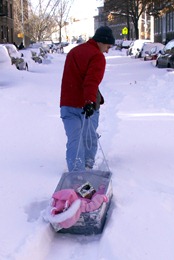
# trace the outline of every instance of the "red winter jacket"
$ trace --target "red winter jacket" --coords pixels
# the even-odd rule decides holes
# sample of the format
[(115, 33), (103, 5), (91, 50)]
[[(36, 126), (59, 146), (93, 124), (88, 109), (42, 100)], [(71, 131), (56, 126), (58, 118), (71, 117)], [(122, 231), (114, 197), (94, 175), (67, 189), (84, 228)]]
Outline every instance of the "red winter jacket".
[(100, 50), (96, 42), (92, 38), (86, 42), (73, 48), (68, 54), (65, 62), (63, 75), (62, 79), (61, 92), (60, 106), (70, 106), (74, 107), (81, 108), (89, 101), (93, 102), (97, 102), (98, 98), (101, 99), (100, 103), (102, 104), (104, 101), (102, 96), (99, 98), (98, 96), (99, 94), (98, 87), (103, 78), (105, 69), (106, 62), (105, 58), (103, 54)]

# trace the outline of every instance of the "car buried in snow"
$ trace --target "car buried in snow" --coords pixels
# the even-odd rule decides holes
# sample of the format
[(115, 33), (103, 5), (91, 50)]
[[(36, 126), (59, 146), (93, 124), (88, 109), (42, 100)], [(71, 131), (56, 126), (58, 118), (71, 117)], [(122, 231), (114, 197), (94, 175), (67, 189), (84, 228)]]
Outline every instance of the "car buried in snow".
[(160, 51), (164, 48), (164, 45), (161, 43), (155, 42), (157, 43), (150, 43), (146, 45), (146, 48), (145, 48), (143, 53), (142, 56), (144, 59), (144, 61), (155, 60), (156, 60), (158, 56)]
[(7, 49), (3, 46), (0, 45), (0, 68), (3, 67), (7, 67), (7, 68), (11, 66), (11, 60), (8, 53)]
[(136, 40), (132, 42), (127, 52), (127, 55), (134, 56), (136, 58), (141, 58), (141, 52), (143, 48), (144, 44), (151, 42), (152, 41), (148, 40), (138, 39), (140, 40)]
[(14, 44), (6, 43), (5, 44), (1, 44), (1, 46), (3, 46), (7, 49), (9, 56), (11, 60), (11, 64), (13, 65), (14, 64), (18, 70), (28, 70), (28, 63), (25, 59), (23, 53), (21, 53), (19, 52)]
[(174, 39), (170, 41), (165, 45), (165, 46), (160, 52), (157, 58), (156, 63), (156, 67), (161, 68), (174, 68)]

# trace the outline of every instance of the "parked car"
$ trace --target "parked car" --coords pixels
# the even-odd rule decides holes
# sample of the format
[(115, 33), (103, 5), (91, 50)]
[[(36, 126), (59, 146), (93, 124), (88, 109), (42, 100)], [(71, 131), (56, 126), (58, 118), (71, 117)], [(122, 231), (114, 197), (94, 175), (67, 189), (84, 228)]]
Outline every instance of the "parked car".
[(130, 40), (124, 40), (121, 45), (121, 49), (129, 49), (129, 48), (132, 43), (132, 41)]
[(20, 70), (28, 70), (28, 64), (26, 60), (24, 59), (24, 55), (18, 51), (15, 45), (14, 44), (10, 44), (6, 43), (8, 44), (0, 44), (6, 48), (11, 59), (11, 63), (12, 65), (15, 64), (16, 68)]
[(148, 42), (152, 42), (150, 40), (146, 40), (140, 39), (139, 40), (135, 40), (134, 43), (133, 41), (129, 48), (127, 54), (128, 55), (135, 56), (135, 58), (140, 58), (141, 56), (141, 51), (143, 47), (144, 43)]
[(117, 50), (121, 50), (121, 45), (122, 47), (123, 40), (115, 40), (115, 49)]
[(5, 46), (0, 45), (0, 68), (3, 67), (8, 66), (6, 67), (11, 66), (11, 60), (8, 53), (7, 48), (6, 50)]
[(159, 68), (174, 68), (174, 39), (170, 41), (166, 44), (166, 45), (160, 52), (160, 53), (157, 58), (156, 62), (156, 66)]
[(34, 62), (35, 60), (35, 63), (40, 63), (38, 64), (42, 63), (43, 58), (47, 55), (46, 54), (45, 51), (41, 51), (42, 49), (43, 48), (39, 48), (39, 54), (35, 51), (31, 50), (31, 58)]
[(60, 42), (58, 43), (54, 43), (54, 52), (63, 53), (64, 53), (64, 48), (68, 46), (70, 44), (67, 42)]
[(150, 60), (156, 60), (159, 53), (164, 47), (165, 46), (161, 43), (155, 42), (157, 43), (148, 43), (145, 47), (142, 53), (142, 57), (143, 57), (145, 61)]

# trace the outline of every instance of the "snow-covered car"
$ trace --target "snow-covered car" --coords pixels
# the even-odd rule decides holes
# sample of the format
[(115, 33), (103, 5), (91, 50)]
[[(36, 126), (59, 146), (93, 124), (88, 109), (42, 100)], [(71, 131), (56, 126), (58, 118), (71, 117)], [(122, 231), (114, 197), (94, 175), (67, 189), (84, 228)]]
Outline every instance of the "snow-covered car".
[(164, 48), (164, 45), (161, 43), (151, 43), (147, 44), (145, 51), (144, 49), (143, 57), (145, 61), (152, 60), (156, 60), (160, 51)]
[(121, 50), (122, 45), (123, 41), (124, 40), (115, 40), (115, 49), (117, 50)]
[(53, 49), (52, 47), (53, 52), (64, 53), (64, 48), (68, 46), (70, 44), (67, 42), (60, 42), (62, 43), (58, 42), (60, 43), (53, 43)]
[(138, 39), (140, 40), (134, 40), (136, 41), (132, 42), (128, 50), (127, 54), (133, 56), (135, 56), (135, 58), (140, 58), (141, 56), (141, 52), (145, 43), (148, 43), (152, 41), (148, 40)]
[(50, 52), (50, 48), (52, 44), (52, 42), (51, 41), (47, 41), (45, 42), (36, 42), (29, 45), (29, 48), (36, 49), (42, 48), (46, 53), (49, 53)]
[(156, 66), (159, 68), (174, 68), (174, 38), (173, 40), (169, 41), (165, 46), (160, 52), (160, 53), (157, 58), (156, 62)]
[(24, 54), (19, 52), (14, 44), (10, 44), (8, 43), (6, 44), (2, 44), (2, 46), (4, 46), (6, 48), (11, 59), (11, 63), (13, 66), (13, 64), (15, 65), (17, 69), (22, 70), (28, 70), (28, 63), (24, 58)]
[(129, 48), (133, 41), (131, 40), (124, 40), (121, 45), (121, 49), (129, 49)]
[(6, 50), (5, 46), (0, 45), (0, 67), (11, 66), (11, 60), (8, 53), (7, 48)]

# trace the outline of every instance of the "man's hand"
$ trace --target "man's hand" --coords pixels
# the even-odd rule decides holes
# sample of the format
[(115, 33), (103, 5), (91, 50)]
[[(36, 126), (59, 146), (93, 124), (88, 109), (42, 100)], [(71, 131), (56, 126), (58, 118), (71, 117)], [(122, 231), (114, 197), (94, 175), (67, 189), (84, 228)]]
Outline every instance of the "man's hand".
[(85, 114), (85, 117), (88, 118), (92, 115), (93, 115), (95, 108), (95, 103), (93, 102), (89, 103), (88, 103), (83, 107), (83, 111), (82, 114)]

